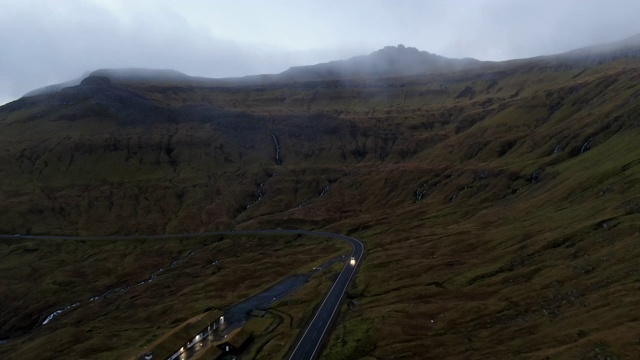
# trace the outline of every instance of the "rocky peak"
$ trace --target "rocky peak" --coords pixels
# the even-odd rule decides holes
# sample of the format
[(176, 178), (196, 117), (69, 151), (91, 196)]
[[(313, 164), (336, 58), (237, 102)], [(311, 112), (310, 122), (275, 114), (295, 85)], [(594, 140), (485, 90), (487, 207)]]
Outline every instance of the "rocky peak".
[(111, 86), (112, 82), (111, 81), (108, 77), (100, 76), (89, 76), (81, 81), (81, 85), (106, 86)]
[(429, 53), (425, 51), (421, 51), (414, 47), (406, 47), (402, 44), (400, 44), (396, 46), (386, 46), (383, 48), (373, 53), (373, 54), (380, 53), (399, 55), (419, 54), (421, 53), (426, 54), (430, 54)]

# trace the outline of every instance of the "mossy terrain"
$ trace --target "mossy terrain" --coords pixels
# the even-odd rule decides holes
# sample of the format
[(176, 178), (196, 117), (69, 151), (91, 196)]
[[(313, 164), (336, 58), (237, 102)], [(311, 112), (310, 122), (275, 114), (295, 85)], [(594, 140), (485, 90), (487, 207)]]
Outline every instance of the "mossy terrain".
[[(4, 283), (0, 309), (3, 336), (13, 338), (0, 348), (2, 358), (48, 359), (53, 358), (123, 359), (144, 353), (157, 341), (178, 329), (185, 321), (208, 311), (223, 310), (270, 286), (290, 274), (305, 273), (318, 263), (349, 251), (343, 242), (312, 236), (249, 236), (231, 235), (190, 239), (76, 241), (72, 240), (2, 241), (0, 277)], [(74, 303), (81, 304), (61, 314), (45, 325), (41, 324), (50, 313)], [(90, 301), (96, 295), (98, 299)]]
[[(315, 228), (352, 235), (365, 243), (368, 251), (324, 353), (326, 359), (503, 358), (640, 358), (640, 310), (637, 305), (640, 246), (640, 59), (631, 52), (624, 56), (550, 57), (493, 64), (460, 72), (409, 77), (353, 79), (216, 86), (95, 81), (57, 93), (22, 99), (0, 108), (0, 230), (6, 233), (59, 234), (150, 234), (228, 229)], [(4, 262), (16, 270), (38, 265), (28, 250)], [(158, 250), (148, 261), (160, 261), (178, 249)], [(79, 245), (72, 243), (56, 253), (71, 256)], [(47, 300), (21, 301), (21, 309), (29, 309)], [(238, 299), (256, 289), (248, 288), (232, 295)], [(162, 296), (166, 311), (178, 306)], [(93, 282), (114, 276), (106, 271)], [(72, 290), (90, 292), (77, 283)], [(62, 274), (58, 281), (76, 281)]]
[(254, 315), (243, 328), (253, 334), (253, 341), (242, 355), (243, 359), (283, 359), (288, 358), (299, 337), (305, 330), (310, 319), (323, 300), (343, 266), (342, 262), (338, 263), (313, 276), (308, 284), (285, 298), (273, 304), (272, 308), (263, 315)]

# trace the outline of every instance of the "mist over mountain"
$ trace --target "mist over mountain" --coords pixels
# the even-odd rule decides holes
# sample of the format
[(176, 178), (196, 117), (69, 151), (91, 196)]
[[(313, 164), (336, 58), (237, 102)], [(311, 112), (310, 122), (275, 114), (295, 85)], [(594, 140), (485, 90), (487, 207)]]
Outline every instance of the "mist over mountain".
[(55, 92), (65, 87), (76, 85), (86, 76), (103, 76), (117, 82), (139, 82), (178, 83), (205, 86), (218, 86), (316, 80), (328, 80), (362, 78), (377, 78), (445, 73), (482, 68), (491, 69), (510, 64), (544, 60), (567, 63), (572, 66), (577, 66), (581, 63), (590, 62), (595, 63), (614, 60), (620, 58), (637, 56), (640, 51), (640, 34), (617, 42), (592, 46), (569, 51), (561, 54), (523, 59), (517, 59), (500, 62), (482, 61), (470, 58), (456, 59), (445, 57), (402, 45), (385, 47), (368, 55), (357, 56), (346, 60), (339, 60), (319, 64), (293, 67), (281, 73), (275, 74), (250, 75), (242, 77), (228, 78), (210, 78), (187, 75), (179, 71), (171, 69), (148, 69), (142, 68), (100, 69), (86, 74), (78, 79), (33, 90), (23, 95), (26, 97)]
[(88, 77), (104, 77), (116, 82), (145, 82), (168, 83), (200, 83), (209, 79), (190, 76), (178, 71), (171, 69), (157, 69), (135, 68), (123, 68), (119, 69), (100, 69), (87, 73), (81, 78), (58, 84), (51, 85), (41, 88), (33, 90), (25, 94), (24, 97), (28, 97), (56, 92), (66, 87), (70, 87), (80, 84), (82, 80)]
[(572, 50), (565, 53), (562, 55), (568, 56), (586, 54), (601, 54), (612, 53), (616, 54), (619, 52), (626, 53), (631, 56), (635, 55), (640, 48), (640, 33), (622, 40), (610, 43), (596, 45)]
[(103, 69), (97, 70), (91, 73), (90, 76), (107, 77), (115, 81), (125, 82), (123, 81), (134, 82), (156, 81), (163, 82), (182, 82), (193, 78), (183, 73), (172, 69), (156, 69), (134, 68), (127, 68), (125, 69)]
[[(472, 69), (487, 63), (473, 59), (452, 59), (422, 51), (415, 48), (399, 45), (386, 47), (367, 55), (359, 56), (348, 59), (313, 65), (293, 67), (279, 74), (251, 75), (239, 78), (210, 79), (206, 78), (189, 76), (176, 70), (131, 68), (127, 69), (102, 69), (92, 72), (88, 76), (104, 76), (118, 82), (163, 82), (186, 83), (197, 85), (208, 85), (266, 83), (276, 81), (282, 82), (297, 81), (345, 79), (363, 77), (377, 78), (398, 76), (423, 75)], [(74, 81), (50, 86), (31, 91), (23, 96), (31, 96), (56, 91), (66, 86), (76, 85), (80, 81)]]
[(402, 76), (422, 74), (423, 75), (440, 72), (448, 72), (468, 69), (480, 66), (483, 62), (473, 59), (452, 59), (422, 51), (415, 48), (400, 45), (396, 46), (389, 46), (365, 56), (359, 56), (344, 60), (308, 66), (294, 67), (280, 74), (280, 78), (295, 80), (311, 80), (362, 77)]
[(30, 91), (23, 95), (23, 97), (28, 97), (45, 94), (56, 92), (66, 87), (74, 86), (80, 84), (82, 80), (87, 76), (83, 74), (83, 76), (77, 79), (72, 80), (61, 83), (49, 85), (44, 87), (35, 89)]

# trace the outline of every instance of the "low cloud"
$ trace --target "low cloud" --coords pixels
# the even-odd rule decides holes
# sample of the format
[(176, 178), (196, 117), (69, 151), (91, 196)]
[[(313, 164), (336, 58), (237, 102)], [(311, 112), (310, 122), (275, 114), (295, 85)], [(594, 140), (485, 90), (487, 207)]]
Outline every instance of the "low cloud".
[(361, 52), (350, 53), (339, 48), (298, 51), (280, 48), (272, 45), (245, 43), (214, 37), (204, 28), (195, 27), (179, 14), (160, 9), (146, 13), (132, 13), (125, 17), (117, 16), (106, 8), (87, 2), (25, 2), (10, 11), (0, 14), (0, 40), (5, 50), (0, 58), (0, 104), (16, 99), (25, 93), (36, 88), (73, 79), (94, 70), (102, 68), (142, 67), (175, 69), (190, 75), (213, 77), (224, 77), (281, 72), (292, 66), (356, 55)]
[(168, 0), (162, 2), (147, 0), (132, 1), (112, 0), (23, 0), (5, 3), (0, 14), (0, 104), (10, 101), (35, 88), (72, 79), (94, 69), (126, 67), (171, 68), (195, 76), (222, 77), (281, 72), (292, 66), (313, 64), (365, 54), (388, 45), (403, 44), (450, 57), (473, 57), (485, 60), (499, 60), (560, 52), (587, 45), (618, 40), (640, 31), (637, 20), (640, 4), (637, 0), (615, 0), (606, 2), (595, 0), (524, 1), (502, 0), (435, 1), (329, 0), (318, 2), (290, 0), (256, 1), (247, 0), (223, 1)]

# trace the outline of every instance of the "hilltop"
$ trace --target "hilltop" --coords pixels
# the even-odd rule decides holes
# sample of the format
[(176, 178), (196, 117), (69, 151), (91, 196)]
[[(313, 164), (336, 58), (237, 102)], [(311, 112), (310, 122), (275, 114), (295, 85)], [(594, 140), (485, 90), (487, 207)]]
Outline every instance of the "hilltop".
[[(411, 48), (389, 47), (365, 57), (293, 69), (278, 75), (243, 81), (192, 82), (176, 72), (159, 81), (100, 72), (59, 91), (22, 98), (0, 108), (0, 230), (5, 233), (60, 234), (142, 234), (193, 232), (218, 229), (283, 228), (323, 229), (352, 235), (367, 243), (366, 258), (342, 314), (324, 356), (329, 359), (374, 358), (562, 358), (637, 357), (640, 326), (637, 298), (640, 204), (640, 123), (640, 55), (635, 37), (625, 42), (555, 55), (496, 63), (447, 59)], [(16, 330), (8, 310), (0, 313), (3, 335)], [(2, 299), (0, 309), (16, 309), (25, 304)]]
[(406, 47), (401, 44), (397, 46), (388, 46), (365, 56), (358, 56), (349, 59), (308, 66), (293, 67), (280, 74), (278, 78), (290, 80), (325, 80), (362, 77), (379, 77), (421, 75), (441, 72), (451, 72), (478, 67), (484, 63), (474, 59), (451, 59), (424, 51), (420, 51), (413, 47)]

